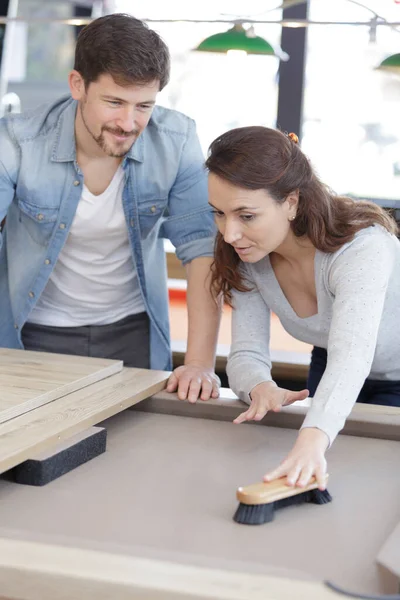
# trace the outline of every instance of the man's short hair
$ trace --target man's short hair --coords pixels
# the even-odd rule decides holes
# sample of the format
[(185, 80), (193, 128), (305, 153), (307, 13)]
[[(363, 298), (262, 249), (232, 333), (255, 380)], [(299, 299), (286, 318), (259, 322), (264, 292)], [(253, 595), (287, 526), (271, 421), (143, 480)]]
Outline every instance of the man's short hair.
[(80, 31), (77, 41), (75, 55), (74, 69), (80, 73), (87, 87), (90, 83), (96, 81), (101, 74), (110, 74), (116, 83), (123, 86), (134, 84), (147, 84), (156, 80), (160, 81), (160, 91), (168, 83), (170, 71), (170, 58), (167, 46), (158, 34), (147, 26), (144, 22), (126, 14), (114, 13), (94, 20)]

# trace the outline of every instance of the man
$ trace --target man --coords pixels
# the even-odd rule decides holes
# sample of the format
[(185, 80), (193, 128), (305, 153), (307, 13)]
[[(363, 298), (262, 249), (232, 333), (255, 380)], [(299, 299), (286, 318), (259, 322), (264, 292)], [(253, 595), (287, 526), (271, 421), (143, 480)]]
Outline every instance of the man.
[(175, 370), (169, 381), (168, 391), (178, 389), (179, 398), (195, 401), (199, 395), (204, 400), (218, 395), (218, 379), (214, 373), (215, 347), (219, 321), (219, 309), (210, 295), (208, 281), (213, 252), (214, 226), (207, 200), (206, 179), (202, 156), (193, 121), (178, 112), (155, 106), (156, 96), (169, 79), (169, 56), (167, 47), (157, 34), (140, 21), (128, 15), (113, 14), (95, 20), (80, 33), (77, 43), (74, 69), (69, 76), (71, 96), (21, 115), (10, 115), (0, 121), (0, 222), (7, 217), (0, 241), (0, 346), (122, 359), (127, 366), (160, 369), (171, 368), (165, 257), (162, 238), (169, 238), (175, 246), (177, 255), (187, 267), (189, 332), (185, 365)]

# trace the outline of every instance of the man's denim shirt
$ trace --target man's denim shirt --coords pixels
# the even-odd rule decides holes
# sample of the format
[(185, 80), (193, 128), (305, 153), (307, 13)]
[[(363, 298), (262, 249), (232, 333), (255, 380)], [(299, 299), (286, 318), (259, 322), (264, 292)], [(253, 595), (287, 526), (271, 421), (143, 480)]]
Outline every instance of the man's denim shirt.
[[(68, 96), (51, 105), (17, 115), (10, 115), (0, 120), (0, 223), (6, 215), (6, 224), (0, 239), (0, 347), (22, 348), (21, 330), (47, 282), (68, 235), (82, 191), (83, 177), (76, 160), (74, 127), (77, 103)], [(167, 370), (171, 368), (167, 280), (163, 238), (169, 238), (176, 248), (177, 256), (184, 264), (199, 256), (212, 256), (215, 230), (208, 201), (206, 175), (203, 158), (193, 121), (181, 113), (160, 107), (155, 107), (149, 124), (124, 158), (125, 184), (123, 195), (123, 205), (133, 257), (144, 303), (150, 319), (151, 368)]]

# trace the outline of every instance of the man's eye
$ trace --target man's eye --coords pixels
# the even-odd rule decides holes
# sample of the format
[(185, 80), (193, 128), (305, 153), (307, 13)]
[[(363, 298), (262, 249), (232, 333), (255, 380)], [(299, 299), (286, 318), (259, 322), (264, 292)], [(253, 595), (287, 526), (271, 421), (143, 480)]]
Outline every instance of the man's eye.
[(152, 105), (148, 105), (144, 104), (143, 105), (139, 105), (139, 108), (142, 110), (148, 110), (152, 109)]
[(215, 215), (215, 216), (220, 217), (224, 216), (224, 213), (221, 211), (215, 210), (210, 211)]
[(108, 101), (108, 103), (112, 106), (119, 106), (122, 104), (118, 101)]

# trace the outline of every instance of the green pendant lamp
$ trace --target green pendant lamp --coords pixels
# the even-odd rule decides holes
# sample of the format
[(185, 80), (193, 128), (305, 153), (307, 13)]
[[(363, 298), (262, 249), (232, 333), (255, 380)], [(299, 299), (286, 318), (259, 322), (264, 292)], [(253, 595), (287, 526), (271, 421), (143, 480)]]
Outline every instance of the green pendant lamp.
[(381, 64), (377, 67), (377, 70), (379, 70), (391, 72), (400, 75), (400, 53), (389, 56), (384, 60), (383, 60)]
[(277, 56), (280, 60), (287, 61), (289, 58), (288, 54), (279, 49), (275, 49), (263, 38), (255, 35), (252, 27), (246, 30), (241, 23), (237, 23), (228, 31), (213, 35), (202, 41), (194, 50), (204, 52), (214, 52), (225, 53), (231, 50), (238, 50), (243, 51), (249, 54), (266, 55)]

